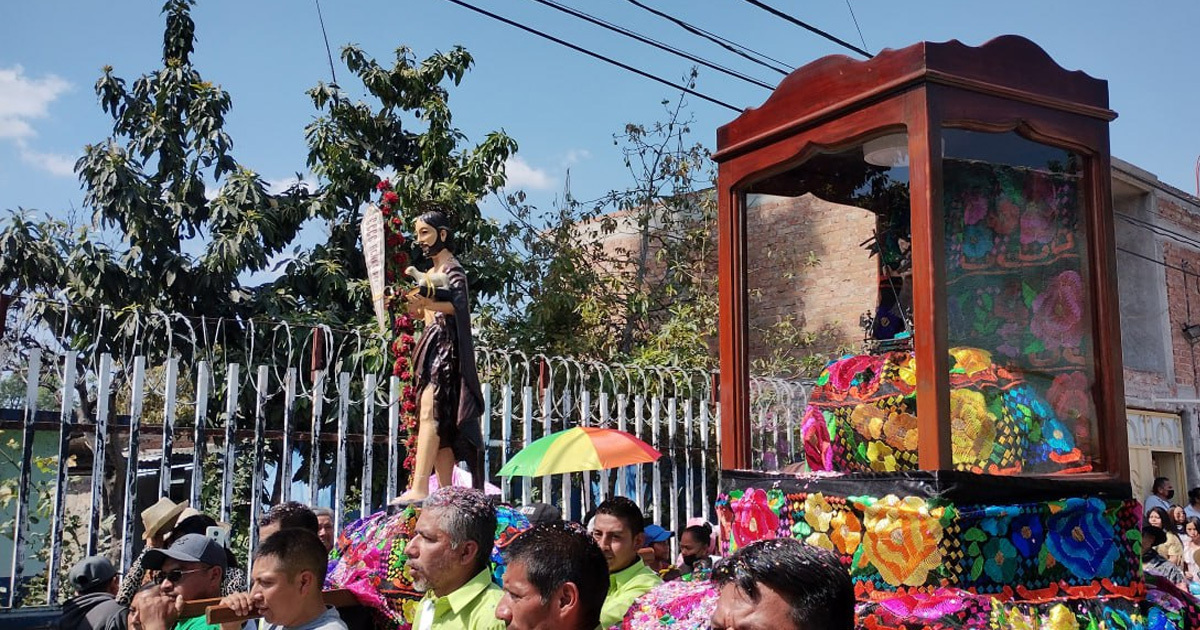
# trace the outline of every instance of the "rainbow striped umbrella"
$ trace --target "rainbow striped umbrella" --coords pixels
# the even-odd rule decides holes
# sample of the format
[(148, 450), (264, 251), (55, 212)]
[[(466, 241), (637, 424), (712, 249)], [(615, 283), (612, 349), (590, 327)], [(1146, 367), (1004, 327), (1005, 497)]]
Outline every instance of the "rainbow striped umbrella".
[(504, 476), (524, 476), (533, 477), (590, 470), (602, 470), (628, 465), (653, 462), (661, 457), (661, 453), (633, 435), (620, 430), (585, 426), (580, 426), (550, 434), (531, 443), (506, 463), (497, 474)]

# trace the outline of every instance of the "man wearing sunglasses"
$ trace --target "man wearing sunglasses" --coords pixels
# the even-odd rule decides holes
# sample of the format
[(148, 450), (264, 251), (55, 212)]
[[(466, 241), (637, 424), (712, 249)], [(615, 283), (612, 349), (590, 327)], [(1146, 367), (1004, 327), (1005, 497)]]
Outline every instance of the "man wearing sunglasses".
[(143, 564), (145, 568), (157, 571), (161, 596), (138, 611), (143, 630), (219, 630), (220, 626), (207, 624), (203, 615), (187, 618), (179, 617), (184, 601), (220, 597), (223, 574), (226, 569), (226, 552), (218, 542), (200, 534), (186, 534), (175, 541), (166, 549), (153, 549), (145, 553)]

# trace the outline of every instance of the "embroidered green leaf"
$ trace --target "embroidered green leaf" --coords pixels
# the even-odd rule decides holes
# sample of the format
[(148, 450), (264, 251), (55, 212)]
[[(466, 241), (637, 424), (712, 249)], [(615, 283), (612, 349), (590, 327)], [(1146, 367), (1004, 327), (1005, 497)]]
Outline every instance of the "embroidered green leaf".
[(1026, 306), (1031, 307), (1037, 294), (1028, 284), (1023, 282), (1022, 285), (1022, 295)]
[(988, 539), (987, 534), (977, 527), (972, 527), (963, 534), (965, 540), (978, 542), (982, 542)]
[(982, 573), (984, 568), (984, 561), (983, 557), (976, 557), (973, 562), (970, 574), (970, 580), (977, 580)]

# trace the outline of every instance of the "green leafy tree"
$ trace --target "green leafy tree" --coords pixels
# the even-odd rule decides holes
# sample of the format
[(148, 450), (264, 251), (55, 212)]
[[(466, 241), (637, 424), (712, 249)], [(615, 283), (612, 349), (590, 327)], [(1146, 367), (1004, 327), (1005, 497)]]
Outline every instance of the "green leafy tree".
[(666, 120), (649, 125), (629, 124), (613, 141), (620, 147), (633, 185), (623, 190), (614, 190), (595, 202), (582, 204), (569, 196), (552, 212), (540, 213), (519, 195), (509, 196), (507, 205), (515, 220), (515, 248), (529, 253), (511, 293), (490, 313), (486, 332), (493, 344), (603, 361), (614, 360), (708, 368), (715, 364), (715, 199), (711, 193), (714, 171), (706, 148), (690, 140), (691, 129), (683, 98), (673, 102), (664, 101)]
[[(200, 74), (191, 62), (196, 43), (191, 0), (166, 1), (161, 67), (128, 82), (107, 66), (95, 87), (102, 109), (112, 120), (112, 136), (86, 147), (76, 166), (93, 222), (77, 228), (61, 220), (37, 220), (21, 209), (0, 230), (0, 289), (26, 298), (27, 317), (62, 335), (23, 334), (10, 361), (34, 345), (79, 350), (80, 421), (89, 422), (96, 402), (86, 398), (85, 367), (102, 351), (116, 355), (119, 373), (113, 391), (124, 391), (131, 371), (130, 348), (147, 357), (148, 366), (160, 366), (168, 353), (179, 356), (184, 373), (195, 363), (190, 344), (172, 342), (170, 334), (148, 335), (145, 326), (160, 313), (226, 319), (220, 333), (206, 338), (227, 360), (247, 365), (279, 356), (286, 341), (239, 323), (262, 317), (375, 332), (366, 275), (358, 243), (361, 204), (368, 201), (382, 172), (393, 178), (404, 203), (415, 209), (429, 203), (452, 209), (465, 247), (459, 248), (478, 294), (499, 291), (514, 264), (497, 258), (488, 240), (504, 237), (499, 226), (480, 217), (477, 201), (503, 183), (503, 163), (516, 144), (502, 133), (491, 134), (480, 146), (463, 149), (465, 137), (452, 125), (446, 84), (458, 84), (472, 62), (461, 48), (418, 62), (403, 48), (391, 68), (383, 68), (352, 47), (342, 57), (364, 86), (372, 103), (352, 102), (336, 86), (318, 86), (310, 92), (321, 117), (306, 129), (310, 149), (307, 165), (319, 178), (317, 186), (297, 185), (280, 193), (272, 193), (260, 175), (237, 161), (224, 123), (233, 103), (229, 94)], [(106, 512), (122, 504), (123, 461), (118, 441), (110, 439), (108, 461), (113, 464), (105, 494)], [(329, 357), (338, 370), (383, 369), (385, 344), (377, 343), (354, 356)], [(296, 242), (301, 228), (311, 220), (325, 225), (327, 240), (310, 247)], [(256, 285), (248, 280), (282, 257), (282, 276)], [(283, 411), (278, 397), (268, 400), (268, 424), (275, 427)], [(253, 409), (251, 388), (244, 387), (242, 409)], [(225, 381), (219, 364), (212, 374), (219, 389)], [(305, 413), (307, 402), (300, 400), (296, 413)]]

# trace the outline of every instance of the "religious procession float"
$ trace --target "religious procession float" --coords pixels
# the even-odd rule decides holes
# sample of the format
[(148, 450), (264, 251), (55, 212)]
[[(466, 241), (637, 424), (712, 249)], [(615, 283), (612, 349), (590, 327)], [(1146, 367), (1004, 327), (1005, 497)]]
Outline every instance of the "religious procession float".
[[(764, 103), (718, 129), (719, 195), (721, 492), (716, 504), (722, 553), (768, 538), (791, 537), (838, 552), (856, 587), (858, 626), (872, 630), (922, 628), (1198, 628), (1200, 620), (1190, 598), (1167, 584), (1148, 583), (1140, 567), (1141, 508), (1130, 492), (1111, 202), (1107, 82), (1063, 69), (1035, 44), (1006, 35), (974, 49), (957, 42), (921, 43), (862, 61), (829, 56), (793, 71)], [(810, 393), (801, 429), (804, 457), (797, 474), (753, 469), (749, 391), (756, 270), (750, 267), (767, 224), (755, 224), (752, 207), (779, 199), (820, 201), (826, 213), (870, 212), (875, 223), (870, 255), (837, 264), (866, 264), (879, 287), (865, 351), (830, 362)], [(391, 627), (407, 627), (417, 595), (403, 572), (404, 551), (417, 511), (364, 517), (343, 531), (329, 585), (350, 588)], [(631, 610), (626, 627), (691, 627), (711, 603), (711, 586), (667, 584)], [(412, 320), (401, 316), (396, 361), (410, 368)], [(520, 514), (502, 510), (498, 547), (528, 524)], [(413, 424), (419, 401), (409, 396), (404, 412)], [(385, 202), (382, 220), (396, 221)]]

